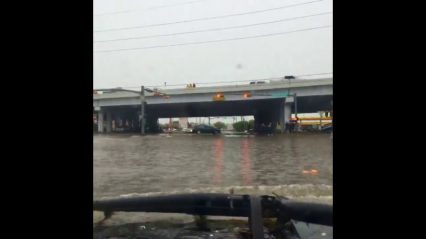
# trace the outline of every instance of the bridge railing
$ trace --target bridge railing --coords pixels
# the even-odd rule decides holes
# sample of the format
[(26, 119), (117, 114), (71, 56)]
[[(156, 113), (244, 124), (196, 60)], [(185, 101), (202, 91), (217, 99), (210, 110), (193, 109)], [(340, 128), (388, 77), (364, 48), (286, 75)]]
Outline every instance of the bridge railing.
[[(190, 90), (202, 87), (212, 87), (229, 86), (233, 86), (252, 85), (252, 86), (268, 84), (275, 84), (301, 81), (310, 80), (315, 80), (321, 78), (315, 77), (317, 78), (310, 78), (316, 75), (305, 75), (305, 77), (299, 76), (295, 79), (288, 80), (283, 77), (278, 77), (262, 79), (247, 80), (229, 81), (204, 82), (185, 83), (179, 84), (174, 84), (152, 85), (147, 85), (144, 87), (154, 88), (159, 90), (180, 89), (186, 89)], [(124, 89), (139, 89), (141, 86), (130, 86), (128, 87), (121, 87)], [(195, 87), (188, 87), (189, 84), (195, 84)], [(332, 78), (332, 76), (326, 77), (320, 79), (326, 78)], [(326, 74), (331, 74), (330, 72)]]

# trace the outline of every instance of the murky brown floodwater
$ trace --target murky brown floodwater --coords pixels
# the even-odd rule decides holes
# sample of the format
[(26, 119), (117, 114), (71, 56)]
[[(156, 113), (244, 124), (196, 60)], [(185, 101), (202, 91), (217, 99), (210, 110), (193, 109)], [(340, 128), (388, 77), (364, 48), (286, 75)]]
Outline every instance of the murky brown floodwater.
[[(165, 135), (140, 136), (134, 135), (94, 135), (94, 198), (126, 196), (133, 194), (151, 195), (155, 193), (185, 193), (198, 192), (227, 193), (232, 188), (235, 194), (269, 194), (274, 193), (299, 200), (318, 201), (332, 204), (332, 140), (329, 135), (295, 134), (296, 135), (254, 136), (172, 135), (170, 138)], [(246, 221), (231, 221), (227, 218), (217, 218), (209, 223), (209, 231), (200, 231), (195, 225), (194, 217), (182, 214), (134, 213), (116, 212), (114, 216), (101, 224), (94, 224), (93, 238), (150, 238), (155, 239), (212, 238), (241, 238), (241, 232), (249, 229)], [(307, 234), (301, 238), (332, 238), (332, 228), (310, 226)], [(94, 212), (94, 223), (103, 218), (103, 213)]]
[[(162, 135), (155, 135), (142, 137), (137, 135), (94, 135), (94, 198), (113, 197), (125, 194), (156, 192), (170, 192), (183, 191), (191, 189), (222, 188), (234, 186), (274, 186), (298, 188), (308, 194), (315, 194), (316, 189), (323, 196), (325, 186), (327, 193), (331, 195), (332, 175), (332, 140), (329, 135), (296, 134), (295, 135), (253, 136), (173, 135), (169, 137)], [(317, 174), (305, 172), (313, 169), (318, 170)]]

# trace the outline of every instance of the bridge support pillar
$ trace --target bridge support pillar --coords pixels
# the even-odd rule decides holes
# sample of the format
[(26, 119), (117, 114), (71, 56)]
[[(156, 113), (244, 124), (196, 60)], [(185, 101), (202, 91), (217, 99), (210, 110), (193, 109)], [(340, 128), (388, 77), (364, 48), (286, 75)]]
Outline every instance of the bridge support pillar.
[(109, 133), (112, 131), (112, 115), (110, 111), (107, 111), (106, 114), (105, 125), (106, 123), (106, 132)]
[(104, 111), (100, 110), (99, 112), (98, 110), (98, 118), (97, 116), (98, 120), (97, 118), (98, 124), (98, 131), (99, 133), (103, 133), (104, 131), (103, 132), (104, 126)]
[(281, 133), (283, 133), (287, 130), (286, 128), (286, 124), (290, 121), (292, 112), (291, 111), (293, 100), (292, 98), (286, 98), (283, 102), (280, 113), (280, 117)]

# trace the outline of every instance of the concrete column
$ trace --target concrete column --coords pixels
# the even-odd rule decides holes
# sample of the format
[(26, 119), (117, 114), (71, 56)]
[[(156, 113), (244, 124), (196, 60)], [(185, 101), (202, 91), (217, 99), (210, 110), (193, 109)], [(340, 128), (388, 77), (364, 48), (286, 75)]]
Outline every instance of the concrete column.
[(291, 113), (291, 108), (292, 104), (290, 103), (285, 103), (284, 106), (284, 123), (288, 123), (290, 121), (292, 112)]
[(104, 116), (103, 118), (104, 112), (102, 111), (98, 111), (98, 131), (99, 133), (103, 133), (104, 121)]
[(279, 121), (281, 133), (284, 133), (285, 131), (285, 116), (284, 112), (285, 112), (284, 108), (285, 104), (285, 100), (281, 103), (279, 111)]
[(109, 133), (112, 131), (112, 115), (110, 111), (107, 111), (106, 114), (105, 125), (106, 123), (106, 132)]
[(286, 98), (283, 102), (281, 110), (280, 118), (281, 132), (282, 133), (284, 133), (286, 129), (286, 122), (287, 124), (290, 120), (291, 116), (291, 109), (293, 101), (293, 99), (291, 98)]

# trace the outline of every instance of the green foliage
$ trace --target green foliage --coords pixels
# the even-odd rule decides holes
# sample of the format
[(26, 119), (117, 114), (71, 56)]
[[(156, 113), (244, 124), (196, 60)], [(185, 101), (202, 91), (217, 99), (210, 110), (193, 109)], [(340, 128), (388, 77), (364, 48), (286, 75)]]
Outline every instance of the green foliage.
[(249, 129), (249, 122), (247, 121), (240, 121), (233, 124), (233, 126), (234, 130), (238, 132), (243, 132)]
[(254, 129), (254, 119), (250, 120), (249, 120), (248, 124), (249, 122), (249, 127), (248, 125), (249, 129)]
[(212, 125), (216, 128), (221, 129), (227, 128), (226, 127), (225, 123), (224, 123), (220, 121), (217, 122)]

